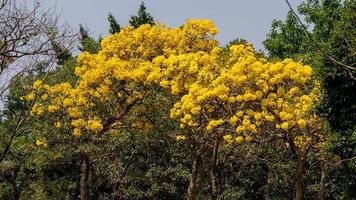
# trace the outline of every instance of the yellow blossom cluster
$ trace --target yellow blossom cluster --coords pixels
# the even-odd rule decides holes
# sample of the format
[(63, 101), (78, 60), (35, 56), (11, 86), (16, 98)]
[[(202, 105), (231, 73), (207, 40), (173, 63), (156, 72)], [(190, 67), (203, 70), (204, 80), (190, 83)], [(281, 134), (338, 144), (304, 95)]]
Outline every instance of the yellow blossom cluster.
[(294, 140), (296, 146), (300, 148), (301, 149), (303, 149), (307, 147), (307, 145), (311, 143), (311, 137), (305, 136), (296, 136)]
[(48, 145), (46, 141), (42, 139), (37, 139), (35, 142), (36, 146), (46, 148), (48, 148)]
[[(206, 132), (224, 134), (224, 139), (229, 143), (251, 142), (255, 138), (269, 133), (280, 134), (296, 133), (309, 135), (311, 129), (320, 128), (319, 118), (312, 112), (313, 105), (320, 99), (319, 84), (312, 79), (312, 67), (289, 59), (277, 62), (269, 62), (264, 58), (257, 57), (252, 45), (234, 45), (226, 50), (218, 46), (218, 42), (213, 37), (218, 31), (210, 20), (188, 20), (181, 28), (169, 28), (160, 24), (155, 26), (143, 25), (136, 29), (130, 26), (123, 29), (118, 33), (110, 35), (101, 41), (101, 50), (96, 54), (82, 53), (78, 58), (79, 66), (75, 68), (75, 73), (78, 78), (77, 84), (62, 83), (50, 86), (38, 81), (33, 82), (34, 91), (24, 98), (30, 101), (39, 96), (39, 100), (33, 107), (32, 114), (42, 115), (47, 112), (57, 117), (55, 128), (71, 127), (73, 137), (79, 137), (87, 132), (99, 133), (104, 130), (108, 130), (137, 102), (144, 98), (149, 87), (161, 87), (167, 89), (174, 95), (179, 97), (171, 110), (170, 117), (179, 121), (181, 127), (202, 127)], [(139, 119), (131, 123), (137, 127), (142, 127)], [(176, 140), (183, 140), (183, 136), (177, 136)], [(226, 134), (227, 130), (235, 132), (232, 134)]]
[[(298, 134), (310, 134), (309, 130), (321, 128), (320, 122), (317, 116), (313, 114), (313, 107), (320, 97), (319, 83), (312, 79), (312, 68), (299, 62), (295, 62), (290, 59), (272, 63), (263, 58), (257, 58), (252, 47), (248, 45), (235, 45), (230, 47), (229, 52), (229, 59), (223, 63), (220, 58), (214, 55), (211, 61), (213, 67), (209, 70), (206, 70), (204, 76), (198, 76), (194, 82), (189, 84), (190, 86), (184, 96), (175, 105), (171, 112), (171, 118), (181, 118), (180, 122), (184, 125), (193, 126), (206, 126), (208, 132), (217, 131), (217, 127), (222, 125), (225, 121), (229, 123), (231, 128), (235, 129), (237, 144), (246, 141), (252, 141), (253, 137), (273, 131), (275, 133), (283, 133), (298, 132)], [(232, 136), (227, 135), (223, 138), (229, 143), (233, 141)], [(200, 78), (202, 77), (209, 77), (208, 79)], [(201, 69), (206, 69), (203, 65)]]
[(186, 136), (182, 135), (177, 135), (176, 138), (177, 141), (186, 140)]
[[(189, 83), (195, 81), (201, 64), (208, 65), (212, 59), (211, 53), (217, 48), (218, 42), (212, 38), (218, 32), (211, 20), (188, 20), (182, 27), (174, 28), (169, 28), (161, 24), (155, 26), (143, 25), (136, 29), (130, 26), (124, 28), (118, 33), (110, 35), (102, 40), (101, 49), (97, 54), (83, 53), (77, 59), (78, 65), (75, 69), (75, 74), (79, 80), (73, 85), (65, 82), (53, 85), (47, 85), (38, 80), (33, 83), (33, 91), (24, 98), (30, 102), (38, 97), (30, 115), (39, 115), (50, 114), (54, 119), (54, 128), (70, 130), (73, 136), (79, 137), (88, 132), (98, 133), (104, 130), (109, 130), (125, 113), (130, 111), (132, 105), (144, 98), (147, 90), (154, 85), (159, 86), (170, 87), (172, 92), (177, 94), (184, 89), (188, 91)], [(136, 127), (148, 128), (150, 126), (135, 119), (132, 124), (136, 124)], [(195, 109), (193, 113), (197, 114), (199, 110)], [(186, 121), (189, 121), (189, 116), (186, 116)], [(217, 55), (217, 51), (212, 54)]]

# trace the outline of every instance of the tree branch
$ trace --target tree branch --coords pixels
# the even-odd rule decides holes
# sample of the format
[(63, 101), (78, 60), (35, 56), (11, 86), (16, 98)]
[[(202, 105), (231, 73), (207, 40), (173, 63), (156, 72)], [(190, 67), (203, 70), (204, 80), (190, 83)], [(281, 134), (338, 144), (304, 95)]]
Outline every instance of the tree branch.
[[(330, 55), (330, 52), (326, 52), (320, 45), (319, 43), (314, 40), (312, 36), (307, 29), (300, 18), (296, 13), (292, 7), (289, 1), (290, 0), (285, 0), (289, 8), (292, 13), (296, 18), (302, 27), (305, 33), (309, 39), (320, 52), (330, 60), (340, 66), (341, 66), (345, 69), (356, 71), (356, 67), (351, 66), (337, 60), (332, 56), (334, 55)], [(356, 80), (353, 76), (350, 77), (354, 80)], [(349, 74), (351, 74), (350, 72)]]

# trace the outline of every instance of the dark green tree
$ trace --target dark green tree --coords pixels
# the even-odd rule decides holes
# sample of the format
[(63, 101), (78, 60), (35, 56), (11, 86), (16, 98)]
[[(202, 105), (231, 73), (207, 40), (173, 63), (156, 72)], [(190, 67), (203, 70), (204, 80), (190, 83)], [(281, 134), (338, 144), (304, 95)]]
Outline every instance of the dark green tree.
[(271, 31), (268, 33), (267, 38), (263, 43), (265, 47), (268, 51), (269, 57), (272, 59), (295, 58), (303, 58), (308, 50), (309, 45), (306, 45), (307, 43), (305, 35), (301, 26), (296, 18), (291, 11), (287, 15), (286, 20), (283, 22), (279, 20), (273, 20), (272, 22)]
[(100, 48), (100, 39), (98, 40), (96, 40), (89, 35), (89, 30), (81, 24), (79, 26), (79, 37), (80, 43), (79, 50), (82, 52), (86, 51), (90, 53), (97, 53)]
[[(355, 128), (356, 112), (356, 97), (353, 92), (356, 88), (354, 75), (356, 74), (354, 50), (355, 42), (355, 20), (356, 16), (354, 11), (356, 3), (350, 0), (345, 1), (337, 0), (309, 0), (305, 3), (302, 3), (299, 7), (299, 11), (305, 18), (305, 25), (301, 25), (295, 15), (290, 12), (284, 22), (275, 19), (272, 24), (272, 28), (264, 43), (271, 59), (283, 59), (289, 57), (302, 60), (311, 64), (316, 67), (326, 93), (322, 111), (330, 123), (332, 130), (338, 131), (342, 131)], [(303, 27), (312, 30), (307, 34)], [(349, 68), (343, 66), (343, 65), (351, 66)]]
[(110, 34), (114, 34), (115, 33), (120, 32), (121, 27), (120, 26), (120, 25), (112, 14), (113, 13), (109, 13), (108, 16), (108, 20), (110, 25), (109, 32)]
[[(324, 96), (318, 108), (319, 113), (324, 116), (330, 128), (328, 149), (342, 160), (337, 165), (331, 164), (333, 171), (322, 172), (329, 180), (322, 180), (329, 183), (321, 185), (319, 189), (326, 191), (327, 184), (329, 193), (324, 197), (334, 198), (349, 199), (356, 196), (354, 189), (356, 185), (355, 167), (356, 145), (356, 64), (355, 50), (356, 42), (356, 1), (352, 0), (307, 0), (298, 7), (299, 14), (303, 16), (305, 22), (301, 22), (299, 18), (292, 12), (289, 13), (285, 21), (273, 21), (272, 28), (264, 43), (271, 59), (283, 59), (289, 57), (308, 63), (315, 67), (316, 71), (316, 75), (320, 80), (322, 88), (324, 92)], [(321, 162), (328, 165), (325, 160)]]
[(130, 25), (136, 28), (137, 28), (141, 25), (146, 24), (154, 25), (154, 19), (146, 9), (144, 2), (141, 2), (139, 9), (136, 16), (131, 16), (129, 21)]

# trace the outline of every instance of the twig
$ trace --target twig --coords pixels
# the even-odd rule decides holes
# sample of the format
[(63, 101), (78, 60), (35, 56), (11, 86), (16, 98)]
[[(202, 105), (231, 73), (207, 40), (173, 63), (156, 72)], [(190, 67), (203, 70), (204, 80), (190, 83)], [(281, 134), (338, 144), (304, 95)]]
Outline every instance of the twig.
[[(313, 44), (319, 49), (319, 51), (323, 53), (328, 59), (337, 64), (349, 70), (356, 71), (356, 67), (351, 67), (353, 66), (348, 65), (337, 60), (331, 56), (326, 52), (325, 51), (320, 45), (316, 42), (308, 31), (306, 27), (303, 23), (299, 16), (296, 13), (292, 7), (289, 1), (290, 0), (285, 0), (289, 8), (292, 13), (296, 18), (302, 27), (305, 33)], [(350, 77), (354, 80), (356, 80), (353, 76)], [(349, 74), (352, 75), (351, 71)]]

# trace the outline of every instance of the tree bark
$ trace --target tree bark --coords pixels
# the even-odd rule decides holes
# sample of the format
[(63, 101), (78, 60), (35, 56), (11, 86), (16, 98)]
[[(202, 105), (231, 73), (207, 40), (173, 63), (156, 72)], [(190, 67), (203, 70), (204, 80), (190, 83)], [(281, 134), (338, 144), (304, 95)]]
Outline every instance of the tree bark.
[(269, 165), (267, 164), (266, 163), (267, 173), (267, 177), (266, 186), (267, 186), (265, 190), (266, 198), (267, 199), (271, 199), (270, 192), (269, 193), (271, 186), (272, 188), (273, 176), (272, 170), (271, 170)]
[(20, 192), (16, 182), (16, 178), (15, 177), (12, 181), (11, 179), (11, 183), (13, 187), (13, 198), (16, 200), (20, 199)]
[(88, 189), (89, 171), (90, 170), (89, 163), (89, 159), (87, 155), (85, 154), (82, 155), (82, 160), (81, 177), (82, 175), (81, 180), (80, 195), (80, 199), (83, 200), (88, 200)]
[(112, 190), (113, 190), (111, 195), (113, 200), (120, 200), (122, 199), (122, 195), (120, 189), (121, 185), (121, 181), (120, 180), (116, 180), (118, 181), (115, 181), (114, 185)]
[(192, 170), (191, 172), (192, 176), (188, 187), (187, 196), (187, 200), (193, 200), (195, 196), (194, 197), (196, 188), (198, 172), (200, 161), (200, 155), (199, 155), (195, 157), (192, 164)]
[(326, 174), (326, 170), (324, 166), (324, 163), (321, 163), (321, 176), (319, 186), (320, 184), (319, 195), (319, 200), (323, 200), (325, 199), (324, 195), (325, 189), (324, 185)]
[(218, 159), (219, 143), (219, 139), (216, 139), (214, 142), (213, 151), (213, 155), (212, 162), (210, 170), (211, 186), (211, 196), (212, 200), (218, 199), (217, 198), (217, 163)]
[(17, 200), (21, 198), (20, 197), (21, 192), (17, 184), (17, 180), (18, 174), (20, 170), (21, 169), (16, 167), (13, 171), (13, 175), (10, 180), (10, 182), (13, 188), (13, 199)]
[[(73, 200), (79, 200), (80, 198), (79, 199), (80, 195), (81, 183), (81, 177), (80, 174), (78, 180), (76, 180), (76, 188), (74, 193)], [(80, 166), (81, 168), (82, 163), (81, 161)]]
[(304, 169), (305, 158), (304, 154), (303, 156), (298, 156), (298, 160), (296, 172), (296, 177), (295, 194), (295, 199), (297, 200), (301, 200), (303, 199), (302, 184), (302, 177)]

